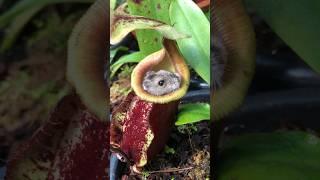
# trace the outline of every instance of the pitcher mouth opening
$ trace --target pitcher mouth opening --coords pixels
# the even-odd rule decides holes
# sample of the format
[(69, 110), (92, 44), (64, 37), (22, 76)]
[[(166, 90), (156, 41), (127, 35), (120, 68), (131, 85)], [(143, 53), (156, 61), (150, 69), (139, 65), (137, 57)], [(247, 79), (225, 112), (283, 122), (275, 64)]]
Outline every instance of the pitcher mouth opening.
[(164, 39), (163, 43), (164, 47), (160, 50), (156, 52), (151, 54), (141, 61), (135, 68), (132, 73), (131, 78), (131, 85), (135, 93), (142, 99), (150, 102), (163, 104), (180, 99), (186, 94), (189, 84), (190, 78), (190, 74), (189, 69), (178, 49), (175, 42), (171, 40)]

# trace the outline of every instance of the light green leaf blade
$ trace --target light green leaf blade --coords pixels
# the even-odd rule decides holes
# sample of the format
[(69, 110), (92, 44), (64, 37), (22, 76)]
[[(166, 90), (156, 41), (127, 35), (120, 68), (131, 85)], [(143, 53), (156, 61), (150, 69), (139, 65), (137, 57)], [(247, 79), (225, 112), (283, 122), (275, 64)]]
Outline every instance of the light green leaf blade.
[[(149, 18), (155, 19), (163, 22), (167, 24), (170, 24), (169, 13), (169, 7), (172, 1), (173, 0), (146, 0), (140, 1), (132, 0), (128, 0), (128, 3), (130, 14), (135, 15), (143, 16)], [(160, 33), (150, 30), (137, 30), (136, 35), (138, 42), (140, 50), (146, 54), (150, 54), (161, 49), (162, 45), (162, 40), (161, 42), (162, 37)]]
[(117, 2), (117, 0), (110, 0), (110, 9), (115, 9)]
[(301, 0), (280, 1), (278, 0), (246, 0), (247, 6), (255, 10), (279, 36), (283, 40), (308, 64), (315, 70), (320, 73), (320, 53), (319, 49), (320, 45), (320, 35), (319, 31), (320, 27), (320, 0), (307, 0), (309, 1)]
[(202, 11), (193, 1), (189, 0), (174, 0), (170, 8), (170, 16), (171, 22), (178, 31), (193, 36), (190, 38), (177, 40), (178, 45), (181, 52), (186, 59), (186, 60), (195, 71), (210, 85), (210, 24), (206, 16)]
[(111, 65), (110, 69), (111, 73), (110, 78), (112, 78), (120, 67), (125, 64), (128, 63), (137, 63), (139, 62), (147, 56), (144, 53), (140, 52), (136, 52), (128, 55), (123, 56), (113, 64)]
[(119, 46), (121, 47), (118, 47), (114, 49), (111, 50), (110, 48), (110, 63), (113, 62), (114, 57), (116, 56), (119, 51), (128, 51), (128, 48), (123, 46)]
[(320, 156), (320, 138), (304, 132), (276, 132), (274, 133), (258, 133), (244, 135), (235, 137), (231, 137), (229, 141), (222, 144), (220, 159), (217, 170), (218, 179), (223, 180), (235, 179), (240, 180), (282, 180), (286, 179), (295, 180), (305, 179), (312, 180), (317, 180), (320, 176), (320, 168), (319, 164)]
[(205, 103), (194, 103), (190, 104), (185, 104), (180, 106), (179, 111), (178, 118), (176, 122), (175, 123), (177, 126), (186, 124), (198, 122), (204, 120), (210, 120), (210, 105)]

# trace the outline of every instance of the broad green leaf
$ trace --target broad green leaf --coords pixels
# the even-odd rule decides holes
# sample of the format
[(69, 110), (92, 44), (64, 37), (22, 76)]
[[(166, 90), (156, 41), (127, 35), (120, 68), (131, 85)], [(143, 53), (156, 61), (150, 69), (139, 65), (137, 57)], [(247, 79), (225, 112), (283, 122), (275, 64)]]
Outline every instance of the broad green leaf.
[(320, 73), (320, 53), (319, 49), (320, 45), (320, 35), (319, 31), (320, 27), (320, 0), (292, 0), (288, 1), (274, 0), (246, 0), (247, 5), (257, 11), (257, 12), (278, 35), (282, 39), (307, 63), (315, 70)]
[(178, 125), (183, 125), (185, 124), (198, 122), (204, 120), (210, 120), (210, 106), (209, 104), (201, 103), (193, 103), (191, 104), (185, 104), (180, 106), (179, 111), (178, 118), (175, 124), (175, 125), (180, 126)]
[(210, 24), (206, 16), (198, 6), (191, 0), (174, 0), (170, 8), (170, 14), (171, 22), (177, 30), (183, 33), (188, 34), (192, 36), (191, 38), (177, 40), (179, 48), (181, 52), (187, 61), (194, 70), (210, 85)]
[(111, 76), (110, 77), (112, 78), (120, 67), (125, 64), (128, 63), (137, 63), (139, 62), (147, 56), (144, 53), (140, 52), (136, 52), (128, 55), (123, 56), (113, 64), (112, 64), (110, 68), (111, 72)]
[(303, 179), (314, 180), (318, 180), (320, 176), (320, 138), (304, 132), (276, 132), (274, 133), (269, 133), (249, 134), (235, 137), (231, 137), (229, 141), (222, 145), (221, 154), (219, 160), (217, 171), (218, 177), (219, 180), (228, 180), (232, 179), (243, 180), (282, 180), (286, 179), (291, 180), (299, 180)]
[(175, 30), (175, 28), (160, 21), (140, 16), (136, 16), (124, 14), (117, 14), (116, 12), (111, 16), (112, 18), (112, 22), (110, 26), (110, 44), (116, 44), (120, 42), (126, 35), (135, 30), (142, 29), (150, 29), (155, 30), (159, 32), (165, 37), (168, 39), (176, 40), (175, 39), (187, 38), (188, 36)]
[[(132, 0), (128, 0), (128, 5), (130, 13), (130, 14), (135, 15), (143, 16), (149, 18), (158, 20), (163, 22), (167, 24), (170, 24), (169, 13), (169, 7), (172, 1), (173, 0), (138, 0), (140, 1)], [(150, 54), (157, 51), (161, 49), (162, 45), (162, 38), (161, 34), (152, 30), (137, 30), (136, 35), (138, 42), (140, 50), (146, 54)]]

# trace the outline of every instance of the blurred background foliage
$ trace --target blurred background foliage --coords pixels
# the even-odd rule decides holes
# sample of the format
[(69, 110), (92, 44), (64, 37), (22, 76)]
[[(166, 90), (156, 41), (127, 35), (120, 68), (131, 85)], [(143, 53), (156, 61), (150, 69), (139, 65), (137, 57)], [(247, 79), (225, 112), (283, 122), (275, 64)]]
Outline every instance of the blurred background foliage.
[(0, 143), (0, 165), (7, 155), (9, 148), (15, 143), (28, 137), (42, 122), (46, 120), (59, 99), (69, 92), (70, 88), (67, 84), (65, 78), (65, 70), (67, 46), (67, 41), (72, 30), (75, 24), (94, 0), (0, 0)]
[[(50, 39), (56, 39), (53, 41), (59, 41), (62, 43), (54, 42), (53, 46), (58, 46), (63, 43), (65, 43), (69, 33), (73, 27), (71, 22), (73, 18), (74, 21), (84, 12), (85, 8), (81, 8), (81, 3), (83, 7), (88, 7), (93, 0), (44, 0), (40, 1), (36, 0), (21, 0), (14, 3), (13, 1), (5, 1), (5, 0), (1, 3), (0, 18), (0, 27), (2, 32), (1, 41), (0, 52), (4, 53), (12, 48), (14, 43), (18, 40), (21, 36), (28, 35), (28, 38), (32, 39), (30, 43), (34, 42), (34, 38), (37, 39), (36, 35), (42, 36), (49, 35), (54, 35), (55, 38), (47, 38)], [(25, 32), (30, 32), (34, 34), (32, 34)], [(41, 33), (37, 32), (41, 30)]]
[(306, 1), (302, 0), (292, 0), (288, 1), (270, 0), (267, 1), (263, 0), (243, 0), (249, 8), (255, 11), (288, 46), (303, 60), (315, 71), (320, 72), (320, 51), (317, 50), (320, 45), (319, 38), (320, 40), (320, 35), (319, 31), (320, 27), (320, 1), (316, 0), (310, 0)]

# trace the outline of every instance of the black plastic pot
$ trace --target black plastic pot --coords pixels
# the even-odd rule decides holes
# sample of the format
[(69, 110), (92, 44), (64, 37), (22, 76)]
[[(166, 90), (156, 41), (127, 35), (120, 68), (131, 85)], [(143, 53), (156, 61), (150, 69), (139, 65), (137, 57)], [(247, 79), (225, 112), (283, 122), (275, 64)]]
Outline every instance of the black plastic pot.
[(290, 53), (280, 53), (274, 56), (270, 55), (258, 54), (256, 62), (256, 73), (253, 80), (252, 85), (250, 89), (250, 93), (265, 92), (294, 89), (297, 88), (320, 88), (320, 74), (313, 71), (311, 68), (295, 55)]
[(298, 57), (292, 53), (279, 53), (275, 56), (271, 55), (259, 54), (257, 57), (256, 73), (249, 91), (249, 94), (245, 100), (244, 104), (239, 109), (229, 116), (223, 122), (227, 128), (229, 133), (236, 132), (267, 131), (273, 130), (287, 123), (296, 124), (302, 127), (314, 129), (320, 129), (320, 121), (317, 120), (320, 114), (319, 109), (320, 111), (320, 74), (315, 72)]
[(225, 120), (225, 133), (229, 134), (251, 132), (269, 132), (281, 128), (281, 127), (294, 126), (302, 128), (306, 128), (316, 130), (320, 130), (320, 123), (319, 119), (320, 111), (320, 88), (300, 88), (298, 89), (286, 90), (263, 93), (259, 93), (255, 95), (248, 96), (240, 109)]
[(127, 165), (126, 163), (122, 162), (118, 159), (114, 153), (112, 153), (110, 157), (110, 168), (109, 170), (110, 180), (116, 180), (121, 179), (122, 173), (124, 172)]

